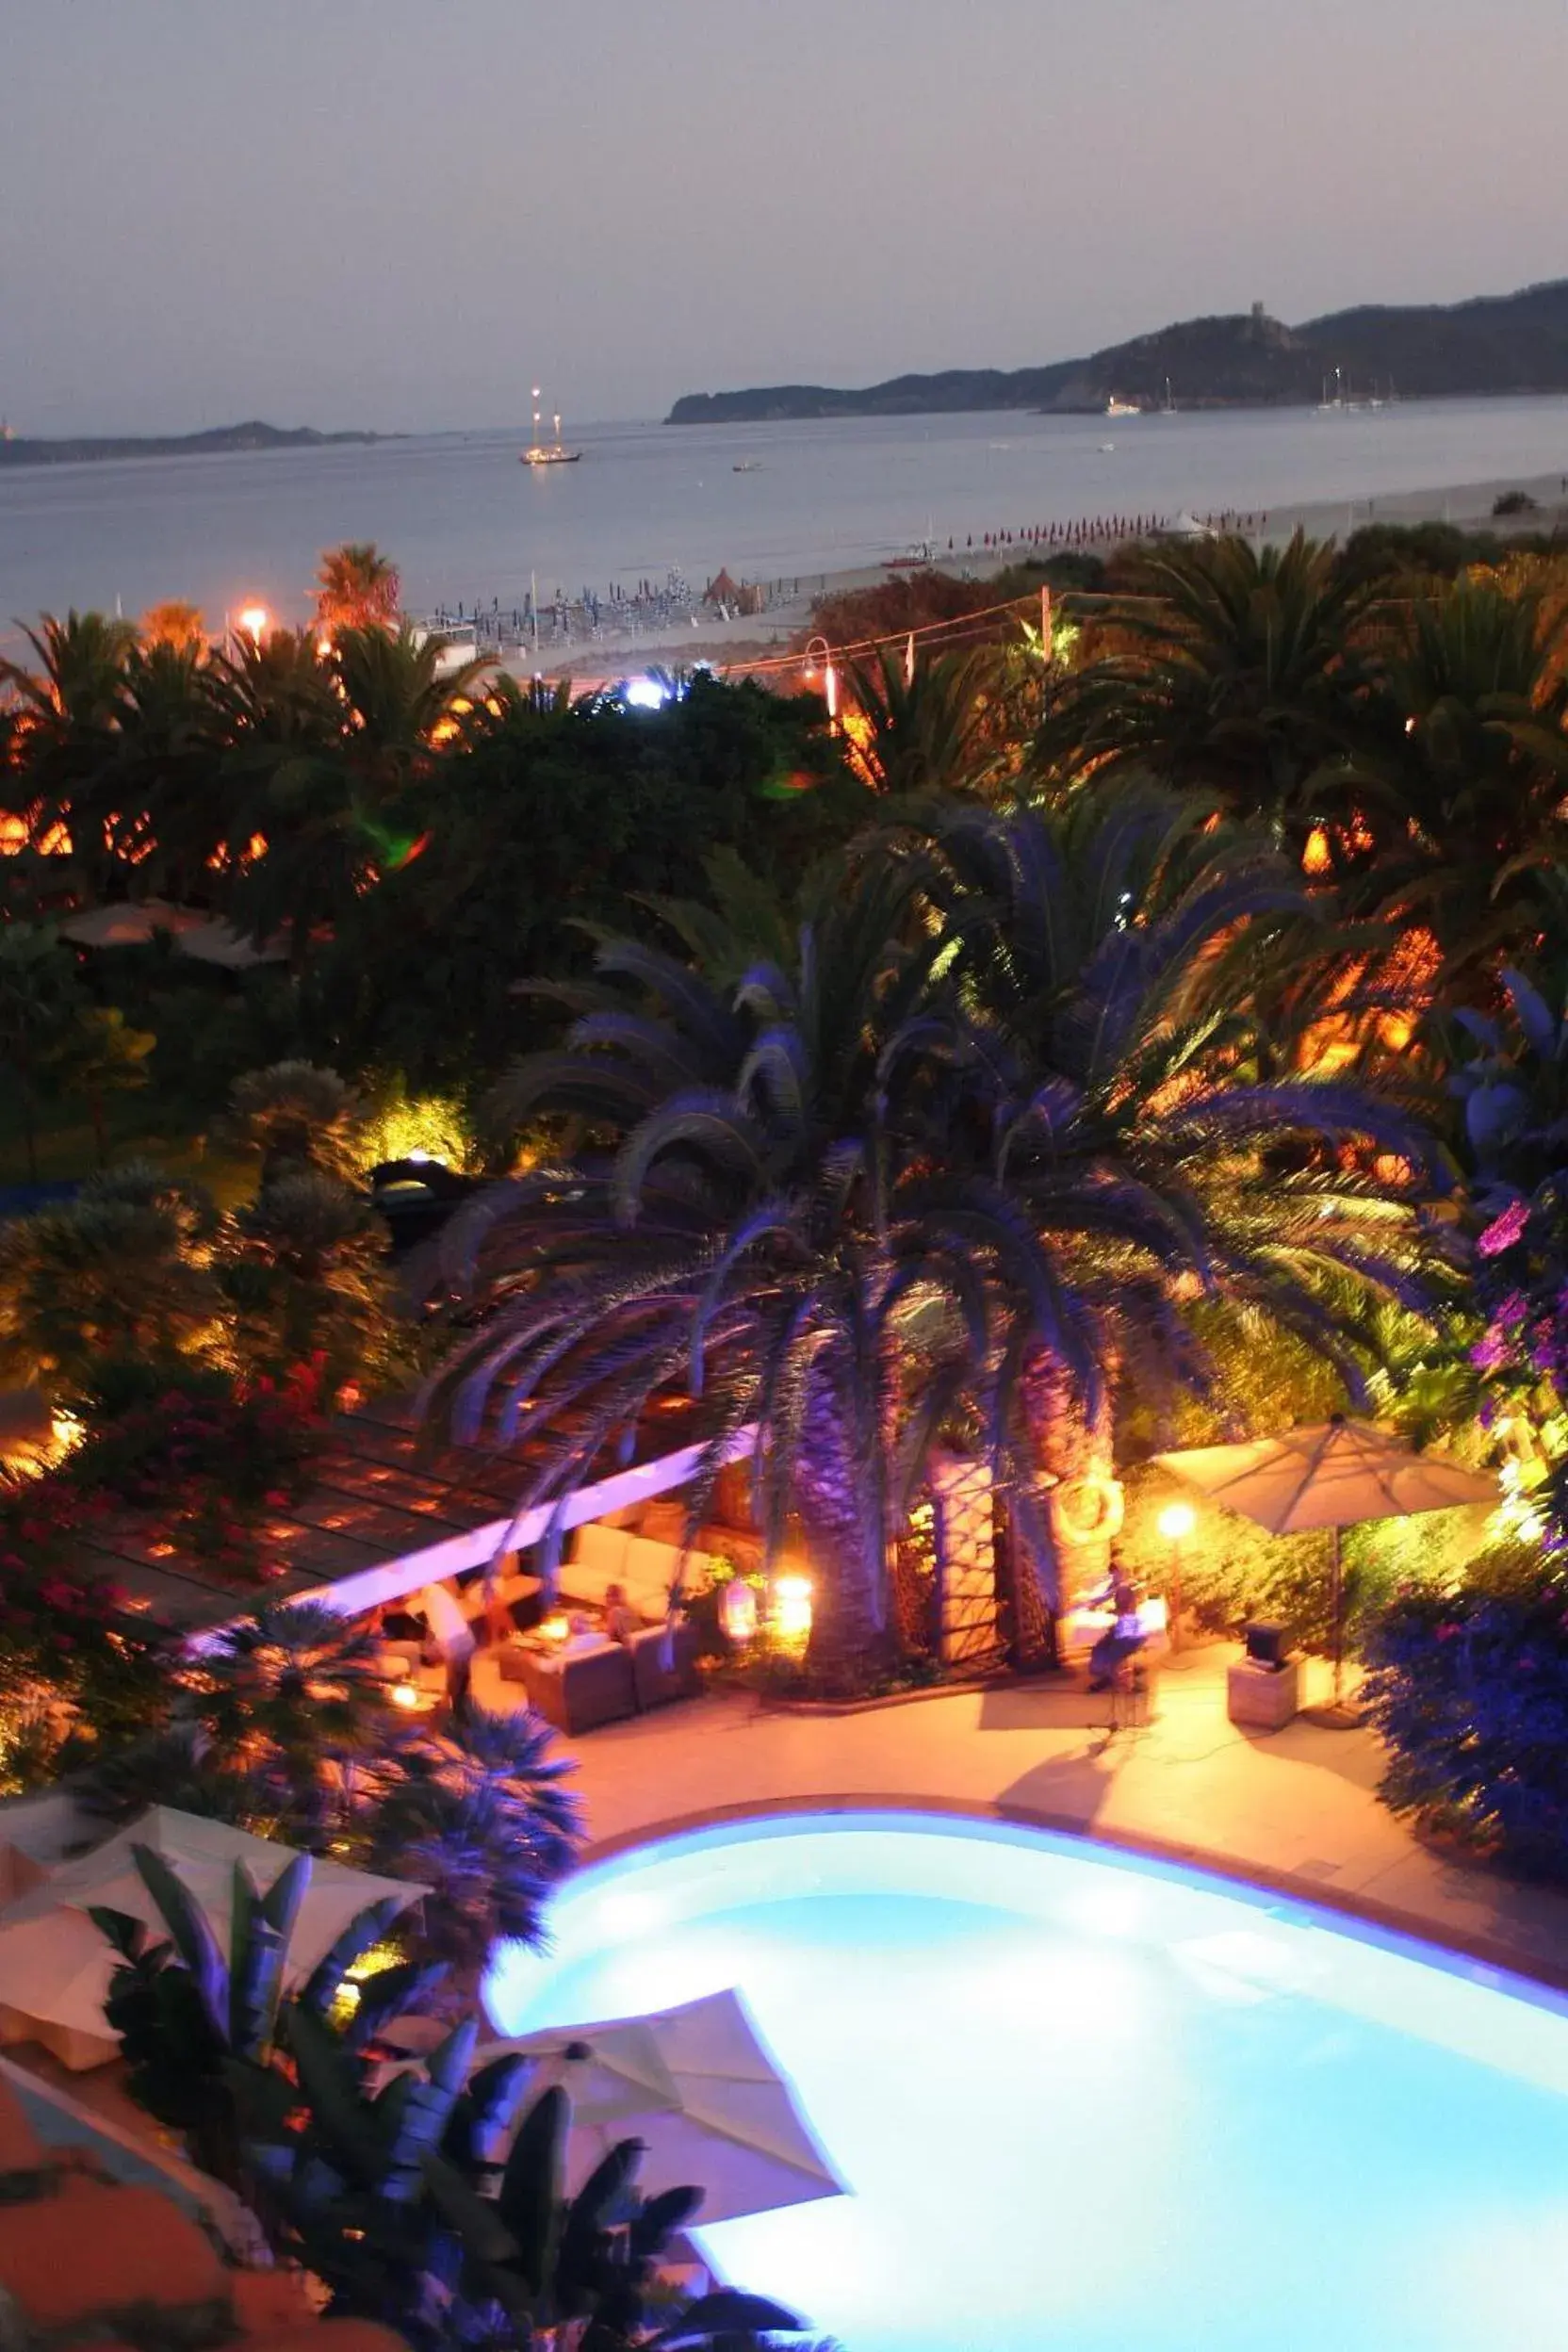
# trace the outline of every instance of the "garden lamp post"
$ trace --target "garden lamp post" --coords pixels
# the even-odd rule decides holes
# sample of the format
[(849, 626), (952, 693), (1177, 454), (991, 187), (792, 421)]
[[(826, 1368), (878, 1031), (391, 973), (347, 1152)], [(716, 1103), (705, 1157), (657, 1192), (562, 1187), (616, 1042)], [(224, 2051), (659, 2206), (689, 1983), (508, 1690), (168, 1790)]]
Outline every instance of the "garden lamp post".
[(1159, 1532), (1170, 1546), (1170, 1559), (1168, 1581), (1168, 1634), (1171, 1651), (1179, 1651), (1181, 1644), (1181, 1621), (1183, 1580), (1183, 1544), (1193, 1532), (1196, 1523), (1196, 1514), (1191, 1505), (1176, 1500), (1161, 1511), (1157, 1523)]

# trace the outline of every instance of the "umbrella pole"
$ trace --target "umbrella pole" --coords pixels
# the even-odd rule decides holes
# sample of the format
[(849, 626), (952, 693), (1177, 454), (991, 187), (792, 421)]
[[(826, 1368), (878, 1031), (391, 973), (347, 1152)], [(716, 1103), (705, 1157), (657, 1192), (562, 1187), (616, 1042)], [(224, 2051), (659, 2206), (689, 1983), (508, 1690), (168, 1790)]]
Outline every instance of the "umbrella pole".
[(1342, 1558), (1342, 1530), (1336, 1524), (1331, 1530), (1331, 1654), (1333, 1676), (1332, 1700), (1336, 1708), (1342, 1704), (1344, 1659), (1344, 1605)]

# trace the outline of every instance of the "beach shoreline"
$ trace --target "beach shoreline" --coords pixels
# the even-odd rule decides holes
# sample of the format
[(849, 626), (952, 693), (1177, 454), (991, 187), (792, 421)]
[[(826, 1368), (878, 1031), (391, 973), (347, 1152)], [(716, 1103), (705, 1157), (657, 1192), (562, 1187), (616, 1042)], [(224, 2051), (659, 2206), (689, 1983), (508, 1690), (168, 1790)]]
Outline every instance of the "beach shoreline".
[[(883, 563), (819, 572), (798, 596), (774, 604), (764, 614), (739, 614), (727, 619), (699, 612), (694, 625), (641, 629), (541, 646), (538, 662), (511, 652), (495, 665), (515, 676), (601, 686), (657, 668), (685, 668), (700, 663), (737, 672), (776, 660), (808, 629), (820, 598), (885, 584), (896, 575)], [(1568, 531), (1568, 476), (1553, 473), (1525, 478), (1500, 477), (1348, 500), (1317, 500), (1266, 511), (1250, 536), (1256, 544), (1282, 544), (1298, 529), (1311, 538), (1343, 540), (1366, 526), (1448, 523), (1468, 530), (1498, 529), (1499, 537)], [(931, 568), (982, 580), (1016, 566), (1038, 550), (1023, 542), (1001, 547), (937, 552)], [(1533, 500), (1536, 511), (1496, 519), (1492, 512), (1498, 497), (1520, 492)], [(1125, 542), (1111, 536), (1089, 543), (1088, 551), (1102, 554)]]

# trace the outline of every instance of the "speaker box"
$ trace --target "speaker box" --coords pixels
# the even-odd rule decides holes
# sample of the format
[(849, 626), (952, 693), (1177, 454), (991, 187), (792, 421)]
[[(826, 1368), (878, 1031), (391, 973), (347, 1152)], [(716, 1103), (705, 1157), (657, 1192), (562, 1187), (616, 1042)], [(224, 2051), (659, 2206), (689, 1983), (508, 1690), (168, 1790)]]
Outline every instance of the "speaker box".
[(1286, 1663), (1287, 1641), (1284, 1627), (1277, 1623), (1251, 1620), (1242, 1629), (1247, 1657), (1253, 1663), (1278, 1670)]

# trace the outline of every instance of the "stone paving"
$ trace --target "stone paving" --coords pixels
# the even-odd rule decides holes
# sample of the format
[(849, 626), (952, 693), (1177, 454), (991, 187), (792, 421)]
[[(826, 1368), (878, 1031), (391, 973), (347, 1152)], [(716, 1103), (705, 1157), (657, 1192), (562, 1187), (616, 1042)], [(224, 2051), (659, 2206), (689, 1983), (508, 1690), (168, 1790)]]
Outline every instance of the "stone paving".
[[(1368, 1730), (1330, 1728), (1308, 1713), (1275, 1734), (1242, 1734), (1226, 1720), (1223, 1676), (1235, 1649), (1212, 1643), (1163, 1662), (1148, 1725), (1109, 1732), (1105, 1702), (1051, 1680), (933, 1696), (846, 1713), (813, 1713), (760, 1705), (747, 1693), (714, 1694), (603, 1728), (572, 1743), (594, 1845), (615, 1846), (726, 1814), (870, 1802), (1028, 1820), (1132, 1847), (1173, 1854), (1337, 1906), (1568, 1986), (1568, 1895), (1529, 1887), (1429, 1849), (1377, 1800), (1381, 1749)], [(490, 1704), (514, 1705), (519, 1695), (480, 1657), (475, 1694)], [(1309, 1683), (1308, 1699), (1327, 1699), (1324, 1687)]]

